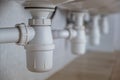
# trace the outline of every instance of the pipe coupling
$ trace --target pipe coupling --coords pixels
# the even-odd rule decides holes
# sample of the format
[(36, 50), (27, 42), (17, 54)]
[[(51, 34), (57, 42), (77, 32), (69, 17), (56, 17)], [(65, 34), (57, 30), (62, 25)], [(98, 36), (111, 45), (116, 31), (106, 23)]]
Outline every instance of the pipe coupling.
[(33, 28), (32, 27), (28, 27), (23, 23), (22, 24), (18, 24), (15, 26), (19, 29), (20, 33), (19, 37), (20, 35), (19, 40), (17, 43), (19, 45), (23, 45), (24, 46), (25, 45), (34, 38), (35, 34), (35, 32)]
[(52, 22), (51, 23), (51, 19), (29, 19), (29, 25), (34, 26), (47, 26), (45, 25), (50, 26), (51, 26)]

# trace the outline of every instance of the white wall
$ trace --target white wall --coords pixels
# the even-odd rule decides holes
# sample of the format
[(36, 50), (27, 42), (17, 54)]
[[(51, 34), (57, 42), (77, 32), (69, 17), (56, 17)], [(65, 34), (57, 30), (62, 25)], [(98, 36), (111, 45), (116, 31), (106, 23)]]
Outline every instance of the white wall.
[[(55, 40), (56, 48), (54, 52), (54, 67), (52, 71), (44, 73), (35, 73), (29, 72), (26, 68), (26, 56), (25, 52), (24, 47), (16, 45), (17, 44), (0, 44), (0, 80), (43, 80), (50, 76), (52, 74), (57, 70), (58, 70), (64, 66), (66, 64), (75, 58), (75, 56), (73, 55), (71, 55), (70, 47), (68, 44), (68, 49), (65, 45), (65, 41), (63, 40)], [(9, 1), (8, 1), (4, 3), (0, 1), (0, 27), (10, 27), (14, 26), (19, 23), (23, 23), (23, 22), (27, 24), (28, 20), (31, 16), (30, 13), (25, 11), (23, 7), (22, 7), (18, 4), (14, 2), (13, 1), (8, 4)], [(96, 50), (110, 51), (113, 50), (113, 35), (112, 30), (111, 32), (108, 36), (104, 36), (102, 39), (102, 43), (101, 45), (97, 47), (93, 47), (89, 46), (89, 49)], [(52, 24), (53, 29), (60, 29), (64, 28), (65, 24), (65, 16), (64, 12), (57, 11), (57, 13), (53, 20), (53, 26)], [(113, 21), (115, 21), (111, 19), (114, 17), (110, 17), (111, 30), (113, 29), (112, 26), (114, 26)]]
[(116, 14), (115, 17), (116, 18), (115, 21), (114, 26), (115, 24), (114, 28), (115, 26), (114, 33), (115, 31), (114, 36), (114, 49), (118, 51), (120, 51), (120, 14)]

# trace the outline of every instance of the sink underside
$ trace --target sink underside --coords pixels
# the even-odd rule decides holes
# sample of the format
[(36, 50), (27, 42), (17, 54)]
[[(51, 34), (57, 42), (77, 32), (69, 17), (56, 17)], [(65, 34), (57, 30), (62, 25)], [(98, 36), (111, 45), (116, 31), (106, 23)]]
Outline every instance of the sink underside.
[[(27, 0), (24, 2), (35, 2), (39, 3), (44, 1), (48, 3), (47, 4), (57, 5), (59, 8), (67, 10), (78, 11), (88, 10), (94, 13), (101, 13), (105, 14), (112, 13), (120, 12), (120, 8), (119, 10), (120, 6), (120, 0)], [(24, 1), (22, 0), (15, 0), (18, 1)]]
[(99, 13), (105, 13), (103, 14), (113, 13), (120, 12), (120, 0), (76, 0), (73, 2), (69, 2), (71, 3), (60, 6), (61, 8), (69, 10), (77, 11), (88, 10), (92, 12)]

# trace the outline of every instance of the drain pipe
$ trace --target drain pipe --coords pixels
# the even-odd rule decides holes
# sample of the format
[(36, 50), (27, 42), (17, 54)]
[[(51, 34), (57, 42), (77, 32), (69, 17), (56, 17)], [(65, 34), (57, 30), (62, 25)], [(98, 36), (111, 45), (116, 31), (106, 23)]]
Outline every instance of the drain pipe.
[(92, 22), (92, 23), (90, 31), (90, 43), (93, 45), (99, 45), (100, 43), (100, 22), (99, 24), (100, 20), (100, 15), (95, 15), (94, 17), (93, 15)]
[(0, 31), (0, 43), (11, 43), (18, 42), (19, 41), (19, 37), (20, 33), (18, 28), (13, 28), (15, 27), (11, 28), (1, 28)]
[(70, 40), (71, 42), (71, 50), (73, 54), (78, 54), (76, 55), (83, 54), (86, 52), (86, 36), (84, 24), (85, 13), (75, 12), (72, 14), (74, 15), (74, 19), (73, 19), (75, 23), (74, 28), (71, 27), (63, 30), (55, 30), (51, 31), (53, 32), (53, 35), (54, 39), (65, 38)]
[(102, 17), (101, 15), (101, 33), (106, 34), (110, 33), (109, 32), (109, 25), (107, 16), (103, 15)]
[(43, 72), (51, 70), (51, 69), (53, 65), (53, 51), (55, 47), (53, 41), (51, 26), (51, 16), (54, 10), (54, 7), (53, 9), (51, 8), (34, 8), (26, 7), (26, 9), (30, 11), (32, 15), (32, 19), (29, 20), (29, 25), (33, 27), (35, 31), (36, 34), (33, 40), (29, 42), (30, 43), (25, 46), (26, 50), (27, 58), (27, 67), (30, 71), (35, 72)]
[(77, 36), (77, 32), (75, 30), (71, 29), (65, 29), (61, 30), (52, 30), (53, 38), (56, 39), (69, 39), (69, 40)]
[(76, 54), (84, 54), (86, 51), (86, 36), (84, 22), (85, 14), (83, 13), (78, 13), (80, 12), (76, 13), (78, 12), (74, 13), (73, 13), (75, 20), (75, 26), (72, 28), (77, 32), (77, 36), (72, 39), (71, 42), (71, 48), (73, 53)]
[(0, 43), (16, 43), (20, 45), (24, 45), (23, 46), (25, 45), (34, 38), (35, 32), (33, 28), (32, 27), (28, 27), (24, 24), (19, 24), (17, 25), (15, 26), (17, 27), (5, 28), (0, 28)]
[[(32, 27), (28, 27), (24, 24), (19, 24), (14, 28), (6, 28), (0, 29), (0, 43), (17, 43), (20, 45), (26, 46), (25, 47), (26, 51), (27, 67), (30, 71), (35, 72), (45, 72), (51, 70), (53, 65), (53, 51), (55, 47), (54, 42), (53, 44), (53, 39), (61, 38), (65, 38), (71, 40), (72, 50), (73, 53), (76, 54), (84, 54), (86, 50), (86, 42), (85, 27), (83, 26), (84, 14), (80, 13), (74, 13), (75, 17), (75, 23), (76, 23), (74, 28), (70, 28), (62, 30), (51, 30), (51, 26), (52, 22), (51, 21), (51, 17), (53, 13), (55, 8), (53, 7), (45, 7), (49, 5), (47, 5), (43, 7), (26, 7), (27, 10), (29, 10), (32, 16), (32, 19), (29, 19), (29, 26), (31, 26)], [(35, 6), (34, 4), (33, 6)]]

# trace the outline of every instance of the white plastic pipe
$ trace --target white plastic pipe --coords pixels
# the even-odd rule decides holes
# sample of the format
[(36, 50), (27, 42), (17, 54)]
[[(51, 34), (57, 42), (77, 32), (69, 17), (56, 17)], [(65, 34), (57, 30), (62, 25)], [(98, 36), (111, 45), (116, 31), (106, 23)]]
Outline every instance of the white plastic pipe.
[(95, 16), (94, 15), (92, 22), (90, 33), (90, 43), (93, 45), (99, 45), (100, 43), (100, 27), (99, 23), (100, 17), (99, 15)]
[(76, 54), (84, 54), (86, 51), (86, 38), (85, 27), (83, 26), (84, 24), (84, 13), (75, 13), (74, 16), (76, 16), (75, 19), (75, 24), (74, 29), (76, 30), (77, 34), (77, 36), (71, 40), (71, 48), (73, 53)]
[(77, 27), (80, 26), (78, 27), (83, 26), (84, 22), (85, 14), (83, 13), (72, 13), (74, 14), (75, 22), (75, 27)]
[(101, 33), (106, 34), (110, 33), (109, 32), (109, 27), (108, 18), (105, 16), (104, 15), (101, 19), (101, 26), (102, 24), (101, 29)]
[(19, 41), (19, 38), (20, 34), (18, 28), (13, 28), (15, 27), (11, 28), (0, 28), (0, 43), (14, 43)]
[(61, 38), (66, 39), (66, 38), (69, 39), (73, 38), (77, 36), (77, 32), (75, 30), (71, 29), (65, 29), (63, 30), (52, 30), (53, 38), (56, 39), (63, 39)]
[(25, 49), (26, 47), (27, 63), (27, 67), (30, 71), (35, 72), (45, 72), (51, 70), (53, 65), (53, 51), (55, 47), (53, 41), (53, 39), (51, 27), (51, 18), (50, 20), (51, 15), (54, 10), (55, 9), (40, 9), (42, 8), (37, 9), (33, 8), (34, 9), (29, 9), (33, 17), (33, 18), (29, 20), (30, 27), (31, 25), (34, 29), (36, 34), (33, 40), (28, 43), (30, 44), (26, 45)]
[(35, 33), (33, 28), (32, 27), (28, 27), (22, 26), (19, 25), (18, 27), (4, 28), (0, 28), (0, 43), (17, 43), (21, 45), (23, 44), (27, 44), (27, 42), (31, 41), (34, 37)]
[(90, 20), (90, 15), (88, 11), (84, 11), (85, 17), (84, 16), (84, 21), (89, 22)]
[(77, 35), (76, 37), (71, 40), (71, 48), (73, 53), (76, 54), (84, 54), (86, 51), (86, 40), (85, 27), (84, 26), (79, 29), (76, 29)]
[(50, 26), (41, 26), (39, 27), (34, 27), (36, 34), (33, 40), (29, 42), (30, 43), (26, 46), (27, 58), (27, 66), (30, 71), (37, 72), (41, 72), (48, 71), (52, 68), (53, 62), (53, 51), (54, 47), (52, 35)]
[(68, 38), (69, 36), (70, 35), (68, 30), (52, 30), (53, 38), (55, 39), (64, 38)]

